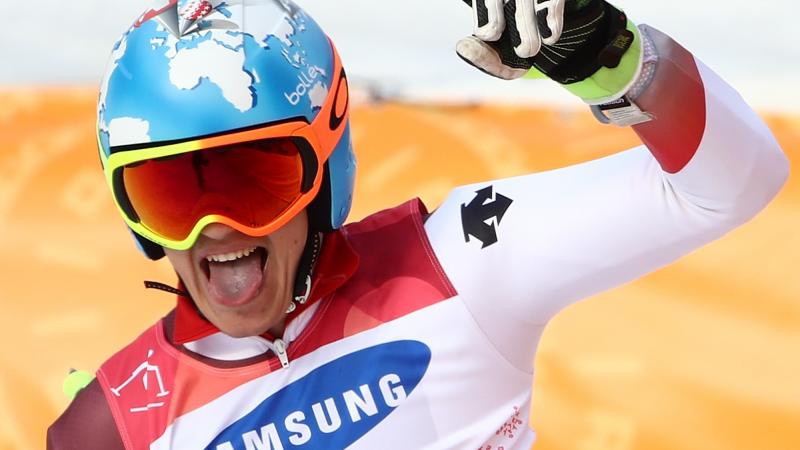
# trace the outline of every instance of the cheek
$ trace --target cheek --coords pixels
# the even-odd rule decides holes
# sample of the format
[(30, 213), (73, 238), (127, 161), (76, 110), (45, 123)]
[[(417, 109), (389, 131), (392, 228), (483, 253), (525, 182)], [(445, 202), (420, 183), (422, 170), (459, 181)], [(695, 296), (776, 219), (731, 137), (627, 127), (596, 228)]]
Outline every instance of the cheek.
[(196, 280), (195, 279), (197, 275), (192, 259), (188, 251), (183, 251), (165, 250), (166, 255), (173, 268), (184, 282), (192, 285), (196, 285)]
[(308, 229), (307, 216), (302, 214), (290, 222), (283, 231), (282, 236), (280, 236), (282, 242), (287, 248), (289, 254), (293, 257), (301, 254), (308, 238)]

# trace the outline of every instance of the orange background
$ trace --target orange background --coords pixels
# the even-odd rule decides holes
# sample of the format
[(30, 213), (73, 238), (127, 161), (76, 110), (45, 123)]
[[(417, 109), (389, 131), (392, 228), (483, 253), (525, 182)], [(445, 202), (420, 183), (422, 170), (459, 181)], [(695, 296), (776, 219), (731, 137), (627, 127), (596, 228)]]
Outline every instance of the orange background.
[[(536, 450), (719, 449), (797, 450), (800, 446), (800, 246), (798, 236), (800, 184), (794, 175), (777, 200), (754, 221), (674, 265), (638, 281), (567, 309), (548, 327), (538, 355), (532, 421), (539, 435)], [(139, 254), (115, 210), (102, 178), (93, 137), (95, 89), (21, 89), (0, 91), (0, 320), (0, 450), (44, 448), (44, 430), (68, 404), (59, 387), (70, 366), (90, 371), (172, 307), (172, 296), (143, 289), (142, 280), (175, 281), (167, 262), (151, 263)], [(360, 166), (352, 220), (417, 195), (434, 208), (455, 185), (555, 168), (599, 157), (638, 143), (632, 131), (600, 126), (585, 112), (490, 106), (456, 107), (365, 102), (354, 109), (353, 132)], [(769, 116), (765, 117), (794, 162), (799, 158), (800, 118)]]

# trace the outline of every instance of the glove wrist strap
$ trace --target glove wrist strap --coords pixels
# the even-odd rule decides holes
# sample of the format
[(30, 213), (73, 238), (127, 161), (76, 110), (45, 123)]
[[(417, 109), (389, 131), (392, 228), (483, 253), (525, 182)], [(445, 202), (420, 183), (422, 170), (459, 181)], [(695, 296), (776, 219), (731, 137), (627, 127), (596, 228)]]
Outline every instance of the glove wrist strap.
[(647, 122), (655, 118), (652, 114), (641, 110), (636, 103), (637, 98), (649, 87), (655, 76), (658, 59), (658, 52), (644, 27), (639, 30), (643, 49), (641, 68), (634, 82), (625, 91), (625, 95), (607, 103), (591, 106), (592, 111), (597, 119), (602, 123), (620, 126), (629, 126)]
[[(576, 35), (583, 29), (592, 31), (585, 37), (586, 43), (569, 55), (565, 60), (557, 61), (547, 57), (547, 48), (534, 58), (534, 68), (526, 77), (537, 78), (545, 76), (556, 81), (589, 104), (601, 104), (621, 97), (637, 77), (641, 69), (642, 49), (639, 31), (624, 13), (605, 1), (600, 1), (581, 10), (579, 16), (567, 17), (567, 24), (562, 40), (569, 40), (570, 30)], [(551, 49), (558, 50), (558, 46)]]
[(633, 40), (619, 61), (616, 67), (601, 66), (588, 77), (582, 80), (562, 85), (569, 91), (591, 105), (603, 104), (618, 98), (628, 91), (639, 75), (642, 65), (643, 48), (641, 44), (641, 37), (639, 31), (633, 23), (628, 21), (625, 31), (633, 34)]

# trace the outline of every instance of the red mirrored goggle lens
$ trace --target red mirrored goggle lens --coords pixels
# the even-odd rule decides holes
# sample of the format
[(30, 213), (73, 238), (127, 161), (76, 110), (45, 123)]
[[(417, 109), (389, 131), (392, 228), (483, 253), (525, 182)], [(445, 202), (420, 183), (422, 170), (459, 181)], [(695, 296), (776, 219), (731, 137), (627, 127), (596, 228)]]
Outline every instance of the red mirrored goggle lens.
[(150, 160), (126, 166), (121, 169), (122, 189), (130, 209), (128, 213), (149, 229), (170, 240), (184, 240), (201, 218), (210, 215), (223, 215), (249, 228), (258, 228), (268, 225), (281, 215), (309, 189), (314, 179), (316, 170), (316, 159), (311, 156), (312, 162), (303, 159), (310, 157), (303, 150), (308, 144), (296, 138), (268, 140), (198, 151)]

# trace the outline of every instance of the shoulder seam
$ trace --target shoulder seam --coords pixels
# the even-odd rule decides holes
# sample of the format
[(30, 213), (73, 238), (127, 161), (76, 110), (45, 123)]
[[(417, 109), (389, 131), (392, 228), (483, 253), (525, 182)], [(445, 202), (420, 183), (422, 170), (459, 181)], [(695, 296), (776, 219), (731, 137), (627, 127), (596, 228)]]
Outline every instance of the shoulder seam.
[(433, 250), (432, 245), (429, 240), (427, 232), (422, 221), (421, 211), (415, 210), (413, 201), (409, 205), (413, 217), (413, 221), (419, 240), (422, 245), (426, 255), (441, 281), (447, 289), (447, 294), (452, 297), (458, 295), (457, 291), (444, 270), (438, 258)]

